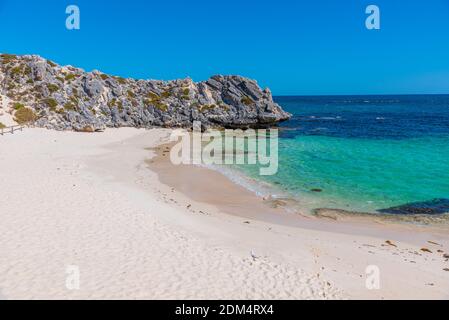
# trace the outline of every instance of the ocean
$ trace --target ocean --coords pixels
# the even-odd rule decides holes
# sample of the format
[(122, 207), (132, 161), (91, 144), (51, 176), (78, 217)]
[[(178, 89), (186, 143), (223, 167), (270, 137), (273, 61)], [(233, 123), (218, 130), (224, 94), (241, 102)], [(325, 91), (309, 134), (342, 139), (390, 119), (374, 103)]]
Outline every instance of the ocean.
[(277, 174), (272, 176), (259, 176), (257, 167), (249, 165), (240, 165), (237, 169), (249, 177), (273, 188), (273, 193), (283, 197), (291, 197), (297, 200), (305, 207), (311, 210), (318, 208), (329, 208), (372, 213), (413, 214), (417, 213), (434, 214), (449, 212), (449, 95), (390, 95), (386, 96), (329, 96), (275, 97), (275, 101), (294, 116), (291, 120), (280, 125), (279, 138), (279, 168)]

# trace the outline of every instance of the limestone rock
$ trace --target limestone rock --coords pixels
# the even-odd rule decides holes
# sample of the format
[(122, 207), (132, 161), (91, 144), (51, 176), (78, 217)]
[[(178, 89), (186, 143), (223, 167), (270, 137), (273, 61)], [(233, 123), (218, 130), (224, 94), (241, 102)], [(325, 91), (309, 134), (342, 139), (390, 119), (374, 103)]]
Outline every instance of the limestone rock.
[(96, 131), (109, 127), (121, 127), (126, 126), (150, 128), (154, 126), (191, 128), (193, 121), (201, 121), (203, 128), (217, 127), (222, 128), (247, 128), (268, 127), (289, 119), (291, 115), (274, 102), (269, 89), (262, 90), (254, 80), (238, 76), (214, 76), (206, 81), (195, 83), (190, 78), (171, 81), (125, 79), (105, 74), (99, 71), (86, 72), (81, 69), (70, 66), (60, 66), (39, 56), (33, 55), (20, 56), (3, 54), (0, 57), (0, 94), (7, 96), (12, 103), (20, 103), (33, 109), (37, 116), (36, 126), (59, 130)]

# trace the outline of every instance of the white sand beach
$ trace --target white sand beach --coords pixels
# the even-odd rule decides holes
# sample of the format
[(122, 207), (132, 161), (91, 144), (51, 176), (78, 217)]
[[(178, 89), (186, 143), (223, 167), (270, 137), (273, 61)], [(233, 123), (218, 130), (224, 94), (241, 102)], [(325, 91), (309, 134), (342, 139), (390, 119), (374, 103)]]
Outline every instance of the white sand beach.
[[(343, 221), (311, 217), (286, 217), (243, 188), (234, 184), (219, 173), (202, 168), (173, 167), (169, 162), (154, 158), (157, 152), (151, 149), (167, 141), (169, 129), (144, 130), (121, 128), (94, 134), (31, 129), (0, 137), (0, 299), (359, 299), (449, 299), (449, 261), (443, 257), (449, 253), (449, 235), (447, 228), (351, 219)], [(378, 266), (380, 289), (369, 290), (366, 285), (368, 266)], [(79, 269), (79, 289), (66, 287), (71, 265)]]

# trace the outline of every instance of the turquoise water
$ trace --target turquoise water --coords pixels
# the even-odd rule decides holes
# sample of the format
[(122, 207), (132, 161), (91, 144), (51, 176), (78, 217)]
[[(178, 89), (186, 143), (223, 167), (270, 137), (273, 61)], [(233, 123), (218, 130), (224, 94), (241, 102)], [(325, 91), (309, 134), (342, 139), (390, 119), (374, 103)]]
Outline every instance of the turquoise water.
[[(279, 104), (294, 115), (292, 120), (282, 125), (283, 129), (280, 133), (279, 148), (279, 170), (275, 176), (259, 176), (257, 166), (239, 166), (246, 174), (256, 179), (267, 182), (289, 195), (307, 203), (312, 208), (324, 207), (369, 212), (374, 212), (398, 206), (416, 207), (422, 203), (431, 208), (435, 203), (435, 199), (445, 202), (449, 200), (449, 96), (383, 96), (367, 97), (286, 97), (276, 99)], [(311, 191), (318, 188), (322, 192)]]

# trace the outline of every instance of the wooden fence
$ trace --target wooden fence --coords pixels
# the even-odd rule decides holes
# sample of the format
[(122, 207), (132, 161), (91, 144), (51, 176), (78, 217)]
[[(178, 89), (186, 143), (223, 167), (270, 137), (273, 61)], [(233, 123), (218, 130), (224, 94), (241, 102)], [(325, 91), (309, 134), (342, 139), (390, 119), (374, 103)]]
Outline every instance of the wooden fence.
[(13, 134), (16, 131), (22, 131), (24, 127), (20, 125), (15, 125), (17, 126), (13, 126), (2, 128), (0, 130), (0, 135), (8, 134), (9, 133)]

